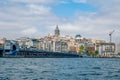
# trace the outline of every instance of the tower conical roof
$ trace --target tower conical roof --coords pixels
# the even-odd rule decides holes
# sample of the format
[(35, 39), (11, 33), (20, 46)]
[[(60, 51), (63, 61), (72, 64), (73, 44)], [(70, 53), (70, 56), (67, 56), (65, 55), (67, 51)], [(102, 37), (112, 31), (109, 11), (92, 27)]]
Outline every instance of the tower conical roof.
[(56, 26), (56, 30), (59, 30), (58, 25)]
[(59, 36), (60, 35), (60, 31), (58, 26), (57, 24), (55, 31), (55, 36)]

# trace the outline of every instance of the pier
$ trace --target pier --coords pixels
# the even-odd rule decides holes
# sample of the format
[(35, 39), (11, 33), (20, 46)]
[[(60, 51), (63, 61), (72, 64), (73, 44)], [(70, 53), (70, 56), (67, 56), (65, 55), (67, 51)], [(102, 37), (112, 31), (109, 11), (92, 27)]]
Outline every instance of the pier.
[(78, 57), (82, 57), (80, 55), (75, 53), (61, 52), (53, 52), (40, 50), (20, 50), (18, 54), (20, 56), (24, 56), (26, 58), (69, 58)]
[(26, 50), (13, 51), (10, 53), (9, 54), (4, 52), (5, 51), (1, 49), (0, 52), (0, 57), (5, 58), (74, 58), (83, 57), (81, 56), (80, 55), (76, 53), (62, 52), (53, 52), (42, 50), (28, 50), (30, 49)]
[(0, 57), (4, 56), (3, 55), (3, 50), (4, 49), (0, 48)]

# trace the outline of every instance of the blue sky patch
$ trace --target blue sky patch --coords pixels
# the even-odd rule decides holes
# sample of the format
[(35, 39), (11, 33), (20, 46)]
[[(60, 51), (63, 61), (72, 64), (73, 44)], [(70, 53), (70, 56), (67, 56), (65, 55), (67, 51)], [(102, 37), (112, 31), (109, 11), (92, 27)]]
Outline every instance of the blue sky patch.
[(95, 12), (96, 10), (96, 8), (88, 4), (84, 3), (71, 3), (73, 2), (66, 4), (61, 4), (52, 6), (53, 11), (56, 15), (61, 16), (65, 16), (63, 17), (68, 16), (66, 17), (75, 16), (73, 15), (77, 12), (75, 11), (84, 12)]

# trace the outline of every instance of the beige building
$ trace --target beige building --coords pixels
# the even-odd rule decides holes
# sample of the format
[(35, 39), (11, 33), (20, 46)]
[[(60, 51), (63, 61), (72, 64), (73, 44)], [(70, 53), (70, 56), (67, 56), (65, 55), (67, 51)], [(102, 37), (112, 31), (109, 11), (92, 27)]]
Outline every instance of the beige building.
[(68, 52), (76, 52), (75, 40), (73, 39), (69, 41), (68, 42)]

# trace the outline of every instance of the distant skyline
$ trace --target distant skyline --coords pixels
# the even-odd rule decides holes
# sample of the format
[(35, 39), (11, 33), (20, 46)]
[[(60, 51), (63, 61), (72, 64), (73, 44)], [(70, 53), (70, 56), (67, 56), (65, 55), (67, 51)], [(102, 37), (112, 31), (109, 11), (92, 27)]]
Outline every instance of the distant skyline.
[(26, 36), (27, 37), (42, 37), (48, 35), (49, 32), (52, 36), (54, 33), (54, 31), (56, 27), (56, 25), (58, 25), (61, 32), (61, 35), (65, 35), (76, 36), (74, 35), (79, 34), (82, 36), (86, 38), (96, 39), (100, 39), (109, 41), (109, 35), (108, 35), (110, 31), (115, 30), (114, 34), (113, 35), (113, 41), (120, 41), (120, 0), (0, 0), (0, 38), (7, 37), (5, 38), (11, 39), (15, 39), (17, 38)]

